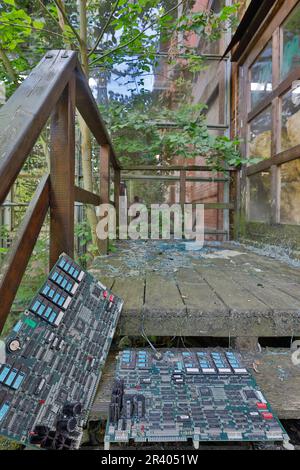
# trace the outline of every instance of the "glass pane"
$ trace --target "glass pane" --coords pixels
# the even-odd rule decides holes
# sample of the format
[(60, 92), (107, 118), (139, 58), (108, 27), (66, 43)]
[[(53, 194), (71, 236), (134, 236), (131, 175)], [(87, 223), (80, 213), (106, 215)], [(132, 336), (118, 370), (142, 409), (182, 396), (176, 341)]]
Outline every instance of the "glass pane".
[(192, 102), (196, 104), (199, 103), (206, 103), (207, 109), (203, 111), (205, 112), (208, 124), (223, 124), (227, 121), (225, 116), (226, 110), (224, 105), (223, 107), (224, 96), (220, 94), (219, 85), (220, 77), (224, 72), (224, 63), (222, 63), (218, 60), (203, 60), (201, 70), (194, 73), (193, 81), (193, 85), (191, 90)]
[[(229, 35), (225, 33), (221, 35), (221, 37), (217, 40), (213, 41), (205, 39), (200, 34), (199, 39), (199, 52), (201, 53), (222, 55), (225, 51), (228, 44)], [(209, 2), (201, 0), (199, 2), (195, 1), (193, 11), (200, 10), (204, 8), (208, 7), (207, 3), (210, 3), (210, 10), (217, 14), (221, 12), (222, 8), (226, 6), (226, 0), (213, 0)]]
[(281, 150), (283, 151), (300, 144), (300, 82), (296, 82), (294, 87), (282, 97), (281, 129)]
[(300, 225), (300, 160), (294, 160), (296, 161), (289, 162), (281, 166), (281, 222), (288, 224), (295, 224)]
[(283, 25), (282, 28), (283, 44), (281, 70), (281, 77), (284, 78), (296, 67), (300, 65), (300, 6), (298, 6), (291, 14)]
[(268, 108), (251, 121), (250, 126), (250, 137), (249, 152), (249, 156), (262, 158), (266, 159), (271, 157), (271, 108)]
[(271, 181), (269, 172), (262, 172), (249, 177), (250, 187), (249, 219), (253, 221), (266, 222), (270, 222), (271, 206)]
[(263, 52), (259, 55), (257, 59), (252, 66), (250, 70), (251, 96), (251, 108), (254, 108), (266, 95), (272, 91), (272, 42), (270, 41), (267, 45)]

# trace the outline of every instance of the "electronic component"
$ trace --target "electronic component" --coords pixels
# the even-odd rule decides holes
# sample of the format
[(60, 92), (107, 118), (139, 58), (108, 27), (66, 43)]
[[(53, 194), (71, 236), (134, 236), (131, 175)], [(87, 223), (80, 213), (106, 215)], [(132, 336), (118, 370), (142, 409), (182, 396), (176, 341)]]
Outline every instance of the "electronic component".
[(79, 447), (83, 426), (87, 420), (89, 411), (95, 394), (123, 304), (122, 300), (115, 296), (102, 284), (66, 255), (63, 254), (51, 271), (47, 280), (6, 339), (4, 361), (0, 366), (0, 434), (26, 445), (49, 449), (70, 449)]
[(113, 389), (105, 438), (105, 448), (109, 450), (110, 442), (160, 442), (164, 441), (175, 442), (192, 439), (197, 449), (201, 441), (282, 441), (288, 439), (285, 432), (253, 378), (242, 363), (240, 355), (235, 352), (221, 349), (189, 350), (174, 349), (163, 351), (161, 359), (157, 360), (153, 351), (149, 350), (127, 350), (120, 353), (117, 363), (116, 381)]

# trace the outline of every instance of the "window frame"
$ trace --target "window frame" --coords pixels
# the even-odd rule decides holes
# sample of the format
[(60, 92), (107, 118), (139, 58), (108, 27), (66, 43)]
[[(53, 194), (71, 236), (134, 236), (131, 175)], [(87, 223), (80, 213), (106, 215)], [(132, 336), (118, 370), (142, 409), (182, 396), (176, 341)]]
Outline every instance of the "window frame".
[[(242, 140), (241, 151), (244, 156), (249, 156), (249, 147), (250, 127), (252, 120), (271, 106), (271, 157), (253, 165), (247, 165), (243, 166), (244, 184), (246, 188), (245, 210), (247, 220), (251, 221), (250, 217), (250, 188), (249, 177), (264, 171), (269, 171), (271, 180), (271, 223), (281, 224), (280, 215), (281, 187), (280, 168), (282, 164), (300, 158), (300, 144), (281, 152), (281, 104), (282, 96), (292, 88), (294, 82), (300, 79), (300, 66), (294, 68), (286, 77), (281, 80), (281, 61), (283, 50), (283, 36), (282, 27), (288, 18), (296, 8), (300, 8), (300, 0), (290, 0), (288, 7), (284, 1), (284, 3), (258, 37), (254, 45), (249, 45), (249, 49), (244, 56), (243, 62), (238, 62), (239, 72), (239, 103), (238, 107), (239, 119), (239, 130)], [(271, 39), (272, 43), (272, 91), (265, 96), (258, 104), (251, 108), (251, 68)]]

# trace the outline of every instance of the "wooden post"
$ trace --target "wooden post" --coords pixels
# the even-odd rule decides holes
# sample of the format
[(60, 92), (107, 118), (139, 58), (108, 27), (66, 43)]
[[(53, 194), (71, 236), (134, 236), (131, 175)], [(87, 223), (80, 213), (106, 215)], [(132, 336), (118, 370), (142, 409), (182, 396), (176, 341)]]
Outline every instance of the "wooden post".
[[(100, 147), (100, 198), (102, 204), (108, 204), (110, 200), (110, 148), (107, 144)], [(109, 241), (108, 238), (105, 240), (99, 240), (99, 246), (101, 254), (107, 254), (108, 252)]]
[[(280, 178), (281, 172), (280, 167), (276, 165), (271, 165), (271, 172), (271, 223), (274, 224), (280, 223), (280, 191), (281, 187)], [(280, 100), (278, 96), (272, 100), (272, 136), (271, 157), (275, 157), (278, 152), (280, 152), (281, 142), (281, 119)], [(272, 38), (273, 50), (272, 73), (272, 80), (273, 90), (280, 84), (280, 63), (281, 35), (279, 26), (274, 32)]]
[(183, 211), (184, 208), (184, 205), (186, 201), (186, 171), (184, 170), (180, 170), (180, 203)]
[(184, 207), (186, 200), (186, 171), (184, 170), (180, 170), (180, 202), (182, 213), (182, 232), (184, 235)]
[(116, 214), (116, 219), (117, 235), (117, 239), (119, 235), (119, 222), (120, 224), (119, 215), (119, 210), (120, 206), (119, 202), (120, 194), (120, 171), (119, 169), (115, 169), (114, 172), (114, 199)]
[(17, 232), (7, 258), (6, 258), (2, 267), (2, 271), (3, 275), (0, 282), (0, 332), (1, 332), (14, 300), (19, 286), (21, 282), (42, 226), (49, 207), (49, 178), (47, 174), (42, 179), (30, 203), (23, 220)]
[[(271, 223), (276, 224), (280, 223), (280, 193), (281, 185), (280, 181), (281, 173), (280, 167), (276, 165), (272, 165), (270, 171), (271, 169)], [(271, 157), (275, 157), (280, 150), (281, 142), (280, 102), (278, 97), (273, 100), (272, 105), (272, 138)]]
[(60, 255), (63, 251), (73, 258), (74, 252), (74, 190), (75, 168), (75, 81), (73, 77), (69, 82), (60, 98), (52, 115), (51, 122), (50, 176), (50, 270)]

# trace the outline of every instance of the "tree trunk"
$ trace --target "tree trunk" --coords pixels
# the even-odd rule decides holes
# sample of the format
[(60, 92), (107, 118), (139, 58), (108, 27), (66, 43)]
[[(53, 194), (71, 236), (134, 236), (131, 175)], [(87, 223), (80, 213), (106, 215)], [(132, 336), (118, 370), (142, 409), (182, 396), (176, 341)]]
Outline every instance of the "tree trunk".
[[(92, 148), (90, 131), (84, 120), (79, 115), (79, 123), (81, 134), (81, 144), (82, 164), (84, 188), (85, 189), (93, 192), (92, 158)], [(80, 36), (81, 40), (80, 49), (81, 60), (83, 69), (88, 80), (89, 74), (87, 42), (87, 0), (78, 0), (80, 23)], [(97, 218), (95, 208), (91, 206), (88, 206), (87, 211), (87, 217), (91, 230), (93, 245), (99, 247), (99, 241), (96, 234)]]
[(4, 50), (0, 49), (0, 59), (3, 63), (5, 69), (9, 77), (17, 87), (18, 84), (18, 76), (13, 67), (11, 64), (10, 60)]

